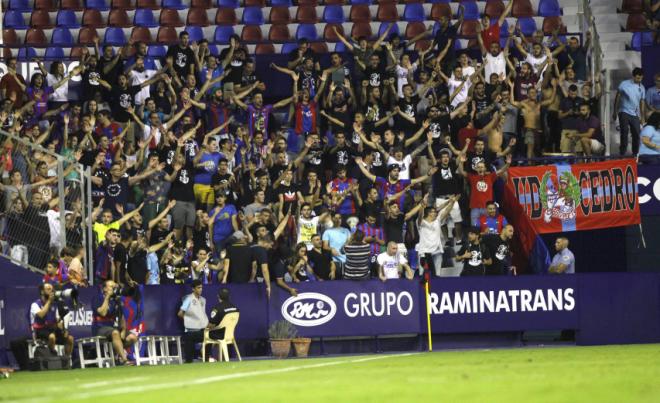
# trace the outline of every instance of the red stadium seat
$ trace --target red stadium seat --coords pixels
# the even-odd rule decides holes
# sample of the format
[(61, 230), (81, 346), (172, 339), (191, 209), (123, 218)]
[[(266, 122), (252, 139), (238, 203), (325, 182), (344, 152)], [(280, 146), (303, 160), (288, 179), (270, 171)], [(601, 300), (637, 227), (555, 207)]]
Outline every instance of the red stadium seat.
[(643, 4), (642, 0), (623, 0), (621, 7), (621, 10), (623, 13), (634, 14), (643, 12)]
[(11, 49), (8, 47), (4, 47), (2, 50), (2, 58), (6, 59), (5, 60), (10, 58), (14, 56), (13, 55)]
[(323, 3), (326, 5), (346, 5), (348, 2), (348, 0), (327, 0)]
[(404, 4), (417, 3), (422, 3), (425, 1), (421, 0), (404, 0), (403, 2)]
[(300, 23), (318, 23), (318, 18), (316, 12), (316, 8), (312, 6), (302, 6), (298, 8), (296, 15), (296, 20)]
[(286, 24), (277, 24), (271, 26), (269, 33), (269, 40), (275, 42), (281, 42), (281, 43), (290, 41), (291, 38), (289, 29)]
[(25, 45), (34, 46), (45, 46), (49, 43), (43, 30), (38, 28), (29, 28), (26, 33), (24, 43)]
[(355, 5), (351, 7), (349, 18), (353, 22), (358, 23), (371, 22), (371, 14), (368, 6), (364, 5)]
[(543, 21), (542, 29), (545, 35), (550, 35), (556, 29), (561, 27), (560, 32), (562, 33), (566, 33), (566, 26), (564, 26), (561, 17), (545, 17)]
[(75, 59), (79, 59), (83, 54), (83, 49), (85, 48), (78, 46), (71, 48), (70, 57)]
[(98, 38), (99, 36), (96, 30), (92, 27), (82, 27), (79, 32), (78, 37), (78, 42), (81, 44), (90, 45), (94, 43), (94, 38)]
[(491, 18), (499, 18), (503, 12), (505, 8), (505, 6), (502, 0), (487, 0), (484, 11), (484, 14)]
[(245, 0), (244, 7), (265, 7), (266, 5), (266, 1), (264, 0)]
[(515, 0), (512, 9), (512, 16), (517, 18), (524, 17), (532, 17), (535, 13), (531, 4), (530, 0)]
[(421, 22), (412, 22), (407, 24), (405, 34), (406, 39), (410, 39), (426, 31), (426, 26)]
[(255, 50), (255, 54), (273, 54), (275, 53), (275, 49), (273, 44), (267, 43), (265, 44), (257, 44)]
[(157, 37), (157, 42), (164, 44), (174, 44), (178, 42), (178, 35), (174, 27), (161, 27), (158, 32)]
[(20, 45), (20, 43), (17, 35), (14, 29), (3, 29), (3, 33), (2, 36), (3, 40), (3, 44), (9, 46), (13, 46)]
[(288, 7), (272, 7), (270, 13), (269, 20), (271, 24), (287, 24), (291, 22), (291, 19)]
[(355, 38), (364, 37), (369, 38), (373, 37), (373, 33), (370, 24), (366, 22), (362, 23), (355, 23), (352, 28), (351, 33), (351, 37)]
[(205, 27), (210, 25), (207, 15), (206, 9), (190, 8), (188, 12), (187, 19), (187, 25), (201, 26)]
[(632, 32), (648, 30), (649, 29), (647, 25), (645, 15), (641, 14), (629, 14), (627, 19), (626, 26), (626, 31)]
[(58, 8), (57, 3), (52, 0), (35, 0), (34, 2), (34, 6), (35, 10), (56, 11)]
[(67, 10), (82, 11), (83, 9), (82, 5), (80, 0), (61, 0), (60, 8), (63, 9)]
[(468, 42), (467, 47), (465, 48), (470, 49), (478, 49), (479, 47), (479, 45), (477, 39), (470, 39)]
[(248, 42), (257, 42), (262, 41), (263, 37), (262, 32), (260, 26), (256, 25), (245, 25), (242, 30), (241, 37), (242, 40)]
[(209, 9), (213, 7), (212, 1), (210, 0), (192, 0), (191, 3), (191, 7), (194, 8), (200, 8)]
[(149, 9), (156, 10), (160, 9), (160, 3), (156, 0), (137, 0), (136, 7), (136, 8), (141, 9)]
[(395, 22), (399, 20), (398, 12), (395, 4), (391, 3), (385, 3), (387, 4), (382, 4), (378, 6), (377, 13), (377, 20), (381, 21), (390, 22)]
[(228, 8), (218, 8), (216, 15), (215, 21), (216, 25), (237, 25), (237, 19), (236, 14), (234, 9)]
[(471, 38), (476, 36), (476, 26), (481, 22), (474, 20), (466, 20), (461, 24), (459, 35), (463, 36), (464, 37)]
[(108, 19), (108, 26), (115, 27), (123, 27), (121, 28), (131, 27), (133, 24), (125, 10), (118, 9), (114, 9), (110, 11)]
[(310, 43), (310, 46), (313, 51), (318, 54), (328, 53), (328, 48), (325, 42), (314, 42)]
[(136, 27), (132, 30), (130, 38), (134, 41), (132, 42), (139, 42), (148, 43), (146, 44), (153, 42), (149, 29), (145, 27)]
[(86, 9), (83, 14), (82, 19), (82, 26), (85, 27), (101, 28), (107, 26), (102, 16), (100, 11), (95, 9)]
[(133, 10), (135, 9), (133, 0), (112, 0), (111, 4), (111, 8), (114, 9)]
[(343, 25), (339, 24), (327, 24), (324, 28), (324, 32), (323, 34), (324, 40), (331, 42), (338, 42), (339, 40), (338, 36), (334, 33), (333, 27), (336, 27), (338, 32), (342, 35), (344, 35)]
[(415, 49), (416, 51), (427, 50), (431, 45), (432, 41), (428, 40), (421, 40), (415, 43)]
[[(298, 3), (299, 6), (317, 6), (319, 2), (318, 0), (299, 0)], [(325, 4), (329, 4), (331, 3), (325, 2)]]
[(160, 15), (160, 25), (163, 26), (180, 27), (184, 25), (179, 16), (178, 10), (174, 9), (162, 9)]
[(51, 21), (48, 10), (33, 10), (30, 21), (30, 26), (34, 28), (38, 28), (45, 29), (51, 28), (54, 26)]
[(438, 21), (442, 15), (451, 19), (452, 13), (451, 8), (449, 4), (445, 3), (434, 3), (431, 9), (430, 19), (434, 21)]

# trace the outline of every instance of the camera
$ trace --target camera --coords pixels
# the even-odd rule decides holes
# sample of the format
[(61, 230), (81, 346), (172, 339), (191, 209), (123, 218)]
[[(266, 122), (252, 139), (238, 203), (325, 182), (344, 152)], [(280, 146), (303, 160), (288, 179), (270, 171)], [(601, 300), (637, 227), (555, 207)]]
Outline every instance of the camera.
[(54, 291), (54, 295), (55, 299), (59, 302), (70, 302), (74, 309), (78, 307), (78, 290), (74, 288), (70, 288), (70, 289)]

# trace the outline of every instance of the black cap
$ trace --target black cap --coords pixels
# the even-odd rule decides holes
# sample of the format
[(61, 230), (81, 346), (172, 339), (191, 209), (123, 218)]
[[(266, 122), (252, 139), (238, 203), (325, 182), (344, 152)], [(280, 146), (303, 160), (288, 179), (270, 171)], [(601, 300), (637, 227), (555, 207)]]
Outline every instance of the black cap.
[(218, 298), (221, 300), (225, 301), (229, 299), (229, 294), (230, 296), (229, 290), (225, 288), (221, 289), (220, 289), (218, 293)]

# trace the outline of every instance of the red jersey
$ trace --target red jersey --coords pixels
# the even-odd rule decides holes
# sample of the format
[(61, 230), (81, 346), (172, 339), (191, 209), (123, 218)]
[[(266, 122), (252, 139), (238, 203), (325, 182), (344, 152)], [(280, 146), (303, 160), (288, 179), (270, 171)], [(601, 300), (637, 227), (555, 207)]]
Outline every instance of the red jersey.
[(467, 178), (470, 184), (471, 191), (470, 198), (470, 208), (485, 208), (488, 201), (493, 200), (493, 185), (498, 177), (496, 173), (492, 172), (486, 174), (483, 176), (476, 174), (468, 174)]
[(490, 51), (490, 45), (493, 43), (499, 43), (500, 39), (500, 27), (497, 20), (488, 29), (482, 30), (481, 35), (484, 45), (487, 51)]

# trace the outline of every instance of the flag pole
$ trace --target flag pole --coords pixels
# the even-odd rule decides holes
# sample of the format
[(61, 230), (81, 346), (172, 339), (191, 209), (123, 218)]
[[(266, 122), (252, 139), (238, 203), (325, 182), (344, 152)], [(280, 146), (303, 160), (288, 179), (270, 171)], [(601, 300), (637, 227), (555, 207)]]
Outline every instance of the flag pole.
[(425, 281), (425, 290), (426, 310), (427, 322), (428, 344), (428, 351), (431, 352), (432, 350), (432, 339), (431, 324), (430, 315), (429, 294), (429, 280)]

